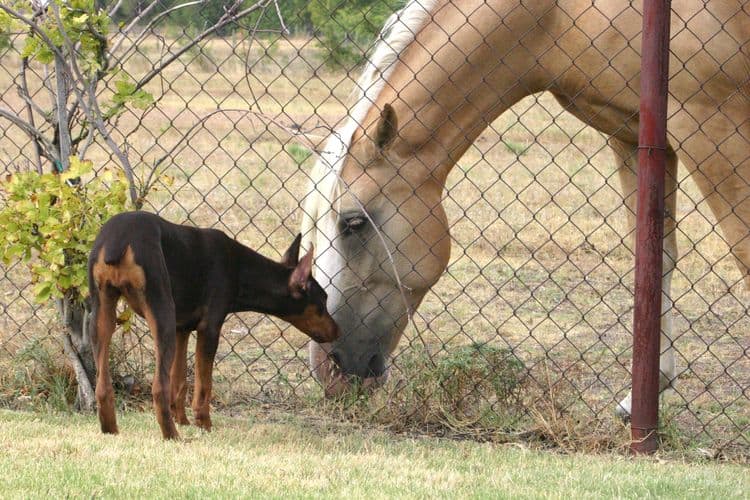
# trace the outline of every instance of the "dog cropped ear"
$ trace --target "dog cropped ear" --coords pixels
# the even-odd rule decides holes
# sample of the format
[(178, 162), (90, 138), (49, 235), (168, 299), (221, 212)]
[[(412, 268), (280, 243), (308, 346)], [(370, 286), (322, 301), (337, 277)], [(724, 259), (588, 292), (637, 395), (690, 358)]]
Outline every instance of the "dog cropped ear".
[(298, 263), (292, 272), (289, 279), (289, 289), (293, 297), (300, 298), (307, 289), (307, 284), (312, 275), (312, 271), (314, 252), (312, 244), (310, 249), (307, 253)]
[(394, 108), (389, 104), (385, 104), (380, 116), (377, 126), (374, 142), (378, 149), (382, 152), (386, 150), (398, 135), (398, 121)]
[(293, 268), (297, 266), (299, 259), (299, 253), (302, 236), (300, 232), (296, 237), (281, 259), (280, 263), (286, 267)]

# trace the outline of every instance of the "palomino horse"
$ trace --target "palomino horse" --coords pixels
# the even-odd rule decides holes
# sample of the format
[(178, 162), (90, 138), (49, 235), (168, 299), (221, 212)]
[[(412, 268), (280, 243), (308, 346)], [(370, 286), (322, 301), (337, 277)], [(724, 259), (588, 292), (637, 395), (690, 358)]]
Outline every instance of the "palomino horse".
[[(328, 292), (330, 309), (343, 334), (335, 343), (311, 345), (311, 364), (329, 393), (338, 393), (355, 375), (371, 386), (385, 379), (389, 359), (411, 314), (448, 266), (450, 248), (449, 228), (441, 201), (447, 176), (469, 146), (492, 121), (526, 95), (550, 91), (566, 110), (608, 136), (617, 162), (623, 197), (634, 221), (638, 133), (641, 3), (600, 0), (414, 0), (390, 19), (358, 83), (359, 97), (346, 119), (327, 141), (314, 172), (302, 232), (315, 241), (317, 276)], [(750, 263), (750, 183), (750, 8), (740, 0), (673, 0), (668, 136), (667, 184), (662, 326), (661, 389), (669, 387), (676, 375), (671, 336), (671, 278), (677, 256), (675, 229), (676, 170), (679, 157), (703, 193), (746, 280)], [(625, 417), (630, 409), (630, 395), (618, 405), (618, 412)]]

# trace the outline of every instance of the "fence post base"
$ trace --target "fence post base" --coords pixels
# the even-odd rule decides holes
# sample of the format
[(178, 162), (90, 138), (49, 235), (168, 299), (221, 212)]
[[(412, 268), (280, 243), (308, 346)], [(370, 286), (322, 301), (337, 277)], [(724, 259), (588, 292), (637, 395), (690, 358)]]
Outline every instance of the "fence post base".
[(655, 453), (658, 448), (657, 429), (641, 429), (631, 426), (631, 441), (630, 450), (632, 454), (638, 455), (651, 454)]

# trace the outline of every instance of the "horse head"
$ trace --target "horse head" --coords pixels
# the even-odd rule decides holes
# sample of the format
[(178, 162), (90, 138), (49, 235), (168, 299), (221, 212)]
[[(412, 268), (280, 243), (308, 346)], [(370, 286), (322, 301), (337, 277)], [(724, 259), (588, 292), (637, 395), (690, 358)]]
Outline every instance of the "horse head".
[(441, 204), (442, 183), (434, 179), (425, 181), (425, 166), (398, 138), (398, 119), (392, 106), (386, 104), (370, 125), (357, 128), (348, 144), (338, 136), (331, 137), (314, 171), (313, 188), (305, 203), (306, 224), (303, 230), (320, 250), (316, 259), (317, 275), (328, 293), (328, 307), (343, 333), (339, 340), (329, 344), (311, 343), (311, 365), (316, 376), (325, 386), (327, 395), (341, 393), (355, 377), (366, 387), (382, 383), (387, 378), (388, 358), (397, 345), (411, 315), (446, 268), (451, 250), (447, 220)]

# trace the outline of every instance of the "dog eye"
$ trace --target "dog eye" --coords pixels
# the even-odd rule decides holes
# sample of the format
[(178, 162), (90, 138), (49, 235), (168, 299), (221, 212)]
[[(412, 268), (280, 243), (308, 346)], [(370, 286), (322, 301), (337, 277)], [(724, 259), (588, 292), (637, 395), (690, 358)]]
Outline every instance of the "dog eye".
[(351, 232), (358, 231), (365, 227), (367, 223), (367, 218), (361, 215), (357, 215), (344, 219), (343, 234), (350, 234)]

